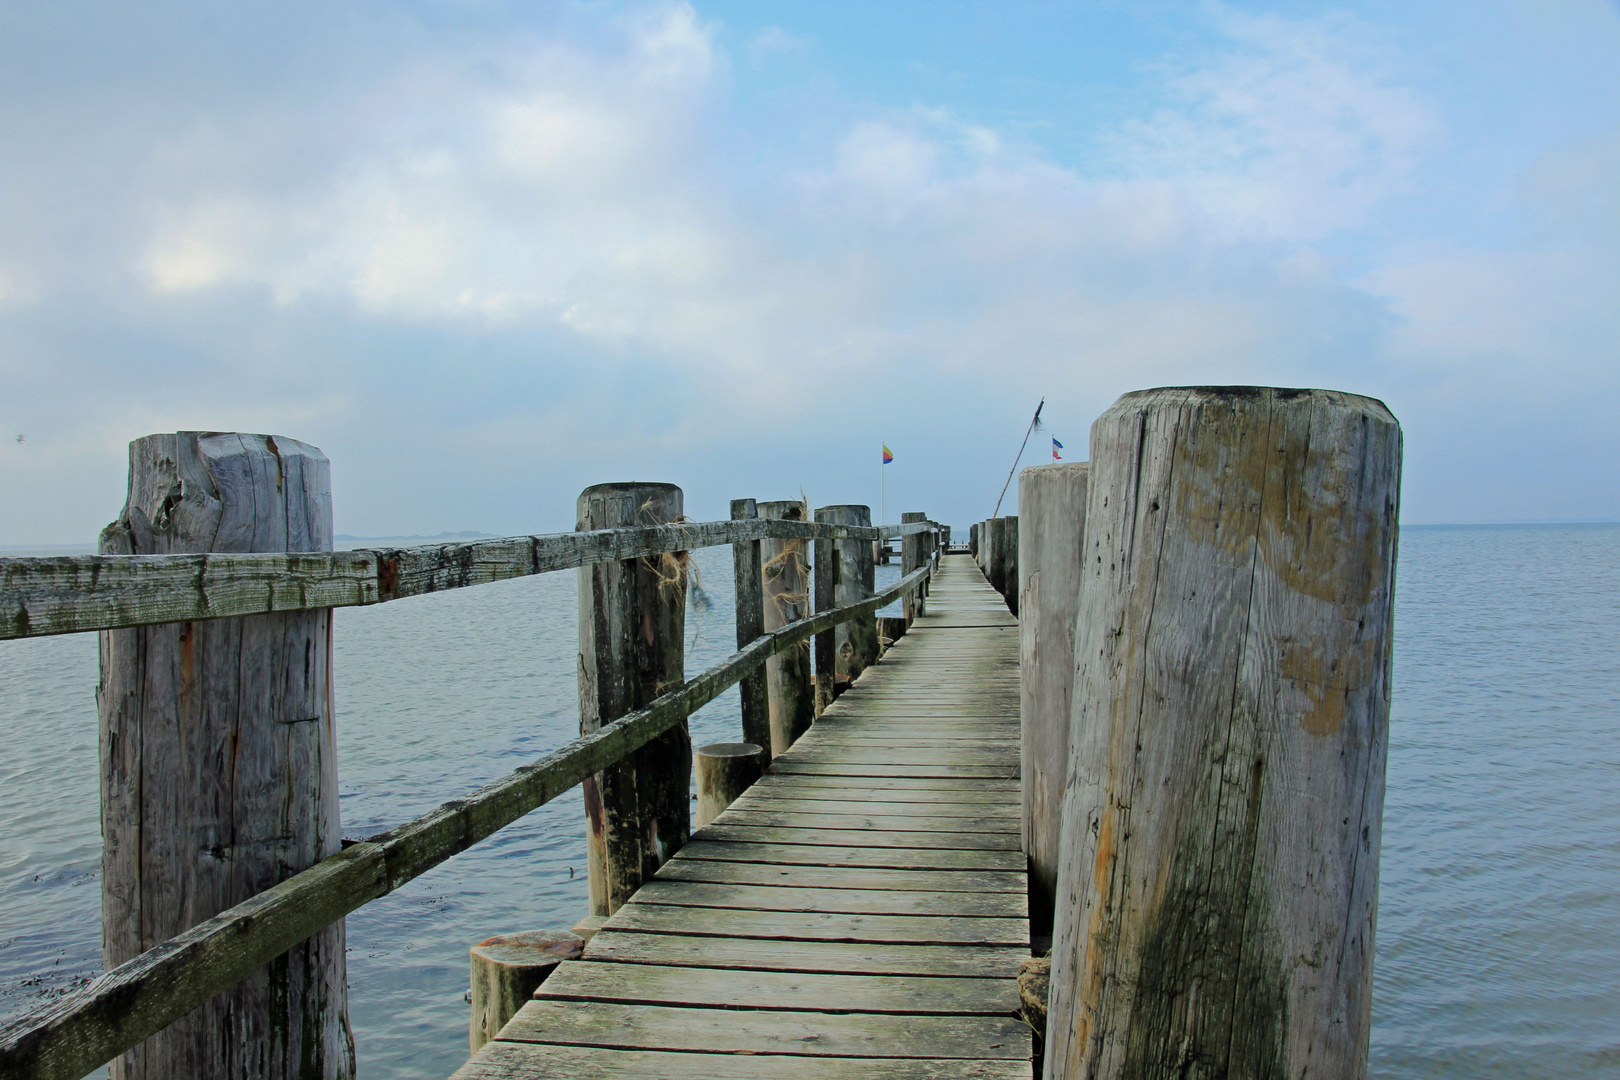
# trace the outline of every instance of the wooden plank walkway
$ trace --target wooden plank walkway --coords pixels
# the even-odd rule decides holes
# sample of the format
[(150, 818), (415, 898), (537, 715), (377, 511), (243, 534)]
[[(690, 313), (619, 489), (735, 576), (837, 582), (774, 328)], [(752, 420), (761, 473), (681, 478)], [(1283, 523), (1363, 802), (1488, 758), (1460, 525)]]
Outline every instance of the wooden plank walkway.
[(913, 1080), (1029, 1078), (1031, 1031), (1018, 1017), (1017, 967), (1029, 955), (1025, 863), (1020, 840), (1018, 637), (1016, 622), (968, 556), (944, 556), (923, 617), (722, 817), (701, 831), (602, 928), (579, 961), (564, 963), (493, 1041), (455, 1074), (455, 1080), (653, 1077), (735, 1080), (880, 1077)]

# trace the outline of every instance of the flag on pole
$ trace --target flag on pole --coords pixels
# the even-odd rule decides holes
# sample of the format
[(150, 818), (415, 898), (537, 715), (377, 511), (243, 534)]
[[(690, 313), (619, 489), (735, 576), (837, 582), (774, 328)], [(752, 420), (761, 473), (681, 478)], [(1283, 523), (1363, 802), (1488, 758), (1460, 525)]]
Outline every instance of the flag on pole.
[(892, 451), (884, 444), (882, 444), (882, 461), (884, 465), (891, 463), (894, 459)]
[(1054, 461), (1062, 460), (1059, 452), (1062, 448), (1063, 444), (1053, 436), (1052, 441), (1052, 456)]

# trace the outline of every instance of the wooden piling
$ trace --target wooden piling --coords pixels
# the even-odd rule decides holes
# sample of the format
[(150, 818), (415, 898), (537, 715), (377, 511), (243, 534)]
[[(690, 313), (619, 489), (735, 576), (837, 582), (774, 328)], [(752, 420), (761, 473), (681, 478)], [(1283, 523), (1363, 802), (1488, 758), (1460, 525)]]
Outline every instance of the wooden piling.
[(539, 930), (491, 937), (470, 949), (470, 1005), (469, 1047), (473, 1054), (494, 1038), (561, 962), (580, 958), (586, 942), (583, 937), (564, 930)]
[(1380, 401), (1331, 391), (1217, 387), (1152, 390), (1125, 395), (1093, 425), (1068, 782), (1063, 811), (1046, 1068), (1050, 1080), (1188, 1076), (1364, 1078), (1366, 1074), (1385, 762), (1401, 450), (1400, 426)]
[(1005, 519), (999, 517), (988, 520), (985, 524), (983, 544), (984, 553), (983, 570), (986, 578), (995, 590), (1005, 596)]
[(1037, 944), (1050, 941), (1056, 890), (1062, 798), (1067, 763), (1074, 665), (1074, 631), (1079, 603), (1086, 505), (1088, 463), (1064, 463), (1027, 467), (1019, 475), (1019, 604), (1020, 614), (1022, 834), (1029, 865), (1030, 934)]
[[(581, 734), (589, 734), (683, 683), (684, 623), (687, 578), (683, 552), (662, 556), (594, 564), (579, 569), (579, 670)], [(588, 857), (591, 915), (609, 916), (687, 840), (690, 826), (691, 746), (684, 721), (616, 764), (586, 779), (583, 785), (588, 824)], [(595, 484), (579, 495), (576, 527), (581, 530), (666, 524), (682, 518), (683, 494), (678, 486), (658, 483)]]
[[(800, 735), (810, 727), (815, 715), (810, 646), (807, 641), (765, 661), (769, 731), (769, 756), (773, 758), (785, 752)], [(806, 540), (761, 540), (760, 545), (763, 591), (762, 624), (766, 631), (776, 630), (809, 614), (811, 579)], [(760, 518), (797, 521), (807, 520), (805, 502), (788, 500), (757, 503)]]
[[(103, 952), (108, 970), (309, 867), (340, 849), (331, 672), (331, 610), (316, 610), (147, 626), (101, 633), (100, 713)], [(202, 552), (313, 552), (333, 549), (329, 463), (319, 449), (282, 436), (184, 432), (148, 436), (131, 443), (128, 500), (122, 515), (100, 535), (100, 553), (145, 555)], [(348, 1078), (355, 1074), (354, 1048), (347, 1020), (343, 922), (339, 920), (111, 1063), (115, 1080), (203, 1076)]]
[[(761, 563), (761, 545), (758, 540), (733, 543), (736, 628), (737, 646), (743, 648), (764, 633), (764, 602)], [(770, 724), (765, 671), (755, 670), (742, 678), (739, 684), (743, 740), (763, 746), (769, 760)], [(749, 520), (758, 517), (756, 500), (740, 499), (731, 501), (731, 520)]]
[(745, 741), (710, 744), (699, 748), (694, 754), (698, 808), (696, 824), (701, 827), (711, 822), (723, 812), (761, 776), (768, 761), (763, 748), (755, 743)]
[(1019, 520), (1018, 516), (1011, 515), (992, 519), (989, 531), (989, 557), (986, 573), (992, 585), (1002, 596), (1012, 614), (1018, 615), (1018, 600), (1019, 578), (1017, 563), (1018, 551)]
[(890, 647), (903, 636), (908, 628), (907, 621), (902, 617), (881, 616), (877, 619), (880, 649), (886, 649)]
[[(878, 655), (876, 615), (865, 615), (840, 624), (833, 631), (816, 637), (816, 661), (818, 714), (868, 666), (876, 662)], [(858, 540), (817, 541), (815, 545), (816, 611), (851, 605), (872, 596), (876, 590), (870, 543)], [(815, 520), (820, 523), (871, 527), (870, 508), (863, 505), (838, 505), (816, 509)]]
[[(930, 533), (916, 533), (904, 536), (901, 541), (902, 561), (901, 571), (903, 576), (921, 568), (927, 562)], [(918, 617), (926, 613), (925, 591), (920, 589), (907, 596), (903, 603), (903, 616), (908, 626)], [(926, 522), (928, 518), (926, 512), (904, 512), (901, 516), (902, 524)]]

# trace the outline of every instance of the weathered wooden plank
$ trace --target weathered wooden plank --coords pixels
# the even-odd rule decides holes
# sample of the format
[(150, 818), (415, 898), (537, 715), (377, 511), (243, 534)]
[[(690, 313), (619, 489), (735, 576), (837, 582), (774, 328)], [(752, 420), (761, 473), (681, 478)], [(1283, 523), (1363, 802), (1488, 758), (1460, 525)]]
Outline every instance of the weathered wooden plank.
[(1016, 904), (1023, 899), (1024, 886), (1022, 875), (1005, 871), (872, 868), (837, 866), (807, 866), (723, 861), (687, 858), (683, 853), (663, 866), (656, 880), (787, 886), (798, 888), (827, 888), (878, 891), (882, 890), (993, 893), (1008, 894)]
[(860, 846), (897, 850), (952, 849), (998, 851), (1022, 850), (1018, 834), (1012, 832), (990, 833), (880, 830), (805, 827), (777, 827), (732, 823), (722, 820), (704, 827), (694, 836), (711, 841), (740, 841), (761, 844), (775, 843), (805, 845)]
[(1028, 914), (1025, 900), (1009, 893), (986, 893), (981, 895), (959, 892), (817, 888), (731, 884), (703, 884), (662, 877), (646, 883), (636, 895), (636, 904), (660, 904), (690, 907), (716, 907), (793, 912), (826, 912), (847, 914), (960, 915), (1022, 919)]
[(981, 818), (994, 822), (998, 830), (1010, 824), (1016, 829), (1020, 818), (1014, 809), (1005, 806), (1003, 797), (998, 796), (993, 803), (931, 800), (921, 802), (892, 800), (871, 792), (871, 798), (865, 800), (830, 798), (790, 798), (749, 795), (732, 804), (732, 810), (816, 814), (860, 814), (879, 813), (890, 816), (915, 817), (954, 817)]
[(759, 862), (801, 865), (994, 870), (1022, 871), (1026, 863), (1021, 851), (918, 848), (899, 849), (880, 847), (791, 844), (779, 842), (763, 843), (734, 840), (712, 840), (696, 836), (683, 850), (682, 857), (729, 861)]
[(997, 817), (938, 817), (856, 813), (832, 811), (808, 812), (801, 810), (777, 811), (758, 809), (734, 808), (718, 819), (714, 824), (822, 830), (877, 830), (891, 833), (912, 831), (945, 832), (955, 834), (979, 833), (1017, 835), (1020, 831), (1018, 818), (1004, 815)]
[(1016, 984), (1001, 978), (933, 978), (887, 975), (847, 975), (624, 964), (586, 961), (562, 965), (535, 996), (549, 999), (697, 1007), (908, 1015), (1010, 1015), (1020, 1006)]
[(883, 777), (900, 778), (1016, 779), (1019, 773), (1016, 765), (1000, 766), (875, 764), (800, 762), (789, 759), (774, 761), (771, 767), (772, 773), (781, 776), (798, 775)]
[(788, 801), (882, 803), (893, 807), (892, 812), (913, 812), (902, 807), (939, 807), (942, 812), (970, 814), (1008, 809), (1005, 789), (998, 787), (970, 788), (869, 788), (853, 780), (812, 785), (794, 783), (800, 780), (828, 780), (834, 778), (780, 777), (777, 784), (758, 783), (747, 795), (747, 805), (758, 807), (784, 800)]
[(539, 997), (519, 1011), (501, 1032), (501, 1041), (666, 1050), (693, 1050), (725, 1054), (812, 1054), (817, 1057), (1028, 1059), (1031, 1051), (1030, 1029), (1015, 1017), (909, 1015), (902, 1025), (885, 1016), (755, 1010), (722, 1010), (594, 1003), (588, 1008)]
[(820, 727), (805, 747), (849, 747), (873, 744), (893, 746), (913, 746), (924, 749), (961, 747), (969, 748), (1018, 749), (1017, 728), (1013, 724), (994, 721), (983, 724), (962, 724), (935, 731), (927, 722), (891, 721), (886, 718), (874, 717), (862, 725), (851, 722)]
[[(980, 739), (960, 738), (919, 727), (919, 734), (913, 738), (903, 735), (904, 729), (888, 728), (868, 734), (848, 737), (828, 735), (802, 747), (805, 757), (838, 754), (856, 754), (863, 755), (890, 754), (910, 747), (934, 755), (994, 756), (994, 763), (1000, 764), (1008, 754), (1016, 755), (1019, 749), (1015, 740), (989, 737)], [(983, 764), (991, 762), (980, 761), (967, 763)]]
[(833, 1080), (868, 1080), (880, 1076), (887, 1080), (1028, 1080), (1034, 1074), (1029, 1060), (886, 1059), (759, 1054), (690, 1053), (509, 1042), (492, 1043), (454, 1074), (453, 1080), (532, 1080), (539, 1075), (551, 1080)]
[(776, 790), (779, 783), (791, 790), (809, 792), (821, 789), (859, 788), (874, 791), (929, 791), (994, 794), (1005, 791), (1018, 792), (1018, 780), (1014, 777), (993, 776), (985, 777), (922, 776), (846, 776), (834, 774), (797, 773), (791, 775), (785, 773), (778, 775), (767, 774), (751, 789), (760, 792)]
[(910, 944), (1028, 945), (1027, 924), (1022, 919), (967, 916), (919, 916), (825, 912), (792, 912), (723, 908), (704, 908), (632, 903), (621, 909), (604, 927), (624, 932), (720, 935), (728, 937), (769, 939), (774, 941), (807, 940)]
[(1019, 764), (1018, 746), (1009, 744), (996, 747), (947, 746), (943, 747), (913, 747), (897, 746), (882, 742), (824, 743), (818, 741), (799, 746), (780, 760), (784, 773), (793, 767), (816, 763), (827, 764), (891, 765), (923, 767), (928, 766), (983, 766), (992, 768), (1002, 775), (1014, 774)]
[(903, 944), (860, 942), (774, 940), (764, 949), (758, 939), (695, 934), (621, 932), (604, 928), (586, 945), (586, 960), (723, 968), (817, 972), (836, 974), (883, 974), (1016, 979), (1020, 963), (1029, 956), (1027, 945)]

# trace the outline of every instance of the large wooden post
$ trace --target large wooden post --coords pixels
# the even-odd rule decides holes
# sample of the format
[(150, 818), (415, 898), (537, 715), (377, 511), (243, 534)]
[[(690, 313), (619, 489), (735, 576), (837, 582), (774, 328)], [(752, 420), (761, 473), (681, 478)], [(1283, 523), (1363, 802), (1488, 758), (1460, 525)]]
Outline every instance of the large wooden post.
[[(768, 754), (773, 758), (785, 752), (812, 723), (815, 715), (809, 642), (801, 643), (765, 661), (769, 726)], [(809, 614), (811, 582), (806, 540), (766, 540), (760, 542), (763, 589), (762, 625), (765, 631), (776, 630)], [(775, 501), (756, 504), (760, 518), (799, 521), (807, 520), (806, 507), (803, 501)]]
[(1020, 525), (1019, 516), (1010, 515), (1000, 519), (1001, 527), (997, 537), (999, 547), (998, 556), (1001, 572), (1001, 582), (999, 589), (1013, 615), (1019, 615), (1019, 586), (1020, 578), (1018, 564)]
[[(815, 575), (818, 611), (854, 604), (875, 595), (875, 575), (869, 542), (861, 540), (817, 541)], [(875, 613), (843, 622), (829, 635), (817, 635), (817, 665), (818, 691), (822, 690), (824, 676), (828, 673), (823, 656), (824, 650), (831, 645), (831, 696), (817, 698), (822, 708), (846, 688), (868, 666), (876, 662), (879, 654)], [(815, 518), (818, 523), (871, 527), (870, 507), (862, 505), (838, 505), (816, 509)]]
[[(684, 553), (589, 565), (579, 569), (579, 673), (581, 734), (588, 734), (640, 707), (684, 682), (684, 624), (687, 578)], [(608, 917), (688, 839), (690, 825), (691, 744), (684, 721), (620, 762), (586, 779), (583, 784), (588, 826), (588, 884), (592, 917)], [(619, 483), (588, 487), (577, 500), (577, 529), (584, 530), (667, 524), (682, 518), (683, 493), (675, 484)]]
[(1053, 1080), (1191, 1077), (1365, 1078), (1386, 751), (1401, 449), (1401, 429), (1385, 407), (1373, 399), (1329, 391), (1218, 387), (1152, 390), (1125, 395), (1093, 425), (1068, 781), (1064, 800), (1045, 1076)]
[(1005, 579), (1004, 544), (1005, 518), (990, 518), (985, 524), (983, 543), (983, 570), (986, 578), (992, 587), (999, 593), (1004, 593)]
[[(902, 576), (909, 574), (925, 565), (929, 556), (929, 540), (931, 533), (924, 532), (905, 535), (901, 541), (902, 559)], [(924, 589), (920, 588), (907, 596), (903, 604), (904, 619), (908, 626), (918, 617), (926, 613)], [(902, 524), (928, 521), (925, 512), (904, 512), (901, 516)]]
[(1074, 665), (1074, 631), (1079, 602), (1085, 521), (1088, 463), (1062, 463), (1025, 468), (1019, 475), (1019, 571), (1021, 678), (1021, 762), (1024, 850), (1029, 860), (1029, 908), (1032, 939), (1050, 941), (1056, 890), (1061, 808), (1067, 762)]
[[(158, 625), (101, 633), (100, 715), (103, 951), (109, 969), (300, 872), (340, 848), (331, 669), (332, 614), (325, 610)], [(282, 436), (182, 432), (148, 436), (131, 443), (128, 500), (121, 517), (101, 533), (103, 554), (324, 551), (333, 549), (329, 462), (319, 449)], [(338, 921), (111, 1063), (114, 1080), (190, 1080), (195, 1077), (348, 1078), (355, 1074), (353, 1041), (347, 1018), (343, 922)]]
[[(751, 643), (764, 632), (764, 604), (760, 541), (733, 543), (736, 628), (737, 646), (741, 648)], [(770, 740), (770, 725), (765, 671), (757, 668), (742, 678), (739, 684), (743, 741), (765, 747), (768, 764)], [(752, 498), (731, 501), (731, 520), (751, 520), (758, 517), (757, 504)]]

